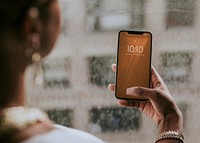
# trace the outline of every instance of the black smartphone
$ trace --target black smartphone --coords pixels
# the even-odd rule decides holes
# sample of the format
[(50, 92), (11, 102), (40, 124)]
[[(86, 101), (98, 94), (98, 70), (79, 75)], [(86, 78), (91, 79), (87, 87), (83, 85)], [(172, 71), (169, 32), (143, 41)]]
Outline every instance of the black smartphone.
[(133, 100), (148, 100), (144, 97), (140, 96), (135, 97), (131, 97), (126, 94), (126, 89), (131, 87), (138, 86), (145, 87), (149, 88), (150, 86), (151, 66), (152, 44), (152, 35), (150, 32), (146, 31), (131, 31), (123, 30), (118, 33), (118, 39), (117, 60), (116, 78), (115, 85), (115, 94), (116, 98), (120, 99)]

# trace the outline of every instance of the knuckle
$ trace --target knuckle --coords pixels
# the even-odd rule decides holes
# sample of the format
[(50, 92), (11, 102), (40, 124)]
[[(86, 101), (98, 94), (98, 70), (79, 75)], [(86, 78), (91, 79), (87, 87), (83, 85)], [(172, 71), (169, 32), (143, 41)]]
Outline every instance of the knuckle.
[(140, 88), (136, 88), (135, 91), (136, 94), (139, 95), (144, 95), (144, 90)]

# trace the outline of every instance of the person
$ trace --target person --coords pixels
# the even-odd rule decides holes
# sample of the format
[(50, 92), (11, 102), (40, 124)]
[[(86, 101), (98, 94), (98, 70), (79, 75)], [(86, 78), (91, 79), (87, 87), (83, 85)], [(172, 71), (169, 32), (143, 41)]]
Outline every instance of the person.
[[(53, 48), (60, 29), (60, 10), (58, 0), (0, 0), (0, 29), (1, 33), (0, 38), (0, 114), (0, 143), (64, 143), (68, 142), (73, 143), (103, 143), (103, 141), (92, 135), (83, 131), (62, 126), (53, 123), (44, 112), (39, 109), (27, 107), (25, 101), (25, 91), (24, 74), (26, 69), (29, 65), (34, 64), (39, 69), (41, 58), (43, 58), (49, 54)], [(127, 90), (127, 94), (131, 96), (137, 95), (146, 96), (149, 100), (145, 102), (133, 101), (118, 100), (118, 103), (123, 106), (133, 107), (138, 108), (158, 124), (159, 128), (159, 137), (156, 143), (177, 143), (182, 142), (182, 136), (180, 132), (182, 131), (182, 115), (175, 102), (164, 83), (153, 67), (152, 70), (152, 74), (151, 89), (139, 87), (132, 87)], [(109, 84), (109, 89), (114, 92), (114, 84)], [(116, 65), (113, 65), (112, 68), (115, 72)], [(40, 70), (36, 70), (36, 76), (39, 71)], [(172, 139), (168, 138), (171, 134)], [(176, 132), (178, 136), (174, 136)]]
[(53, 48), (59, 32), (60, 30), (60, 10), (58, 0), (0, 0), (0, 29), (1, 33), (0, 38), (0, 111), (0, 143), (64, 143), (68, 142), (75, 143), (102, 143), (102, 141), (96, 137), (88, 133), (81, 131), (65, 127), (55, 124), (51, 121), (49, 119), (45, 113), (38, 109), (26, 107), (25, 101), (24, 74), (27, 67), (31, 64), (35, 64), (36, 68), (41, 66), (39, 65), (41, 58), (45, 57)]

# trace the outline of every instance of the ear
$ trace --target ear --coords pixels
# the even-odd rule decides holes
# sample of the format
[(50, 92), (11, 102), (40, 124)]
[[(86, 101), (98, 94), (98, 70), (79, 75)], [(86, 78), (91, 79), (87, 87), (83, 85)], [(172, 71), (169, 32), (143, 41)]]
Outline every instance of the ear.
[(23, 30), (23, 32), (25, 36), (26, 40), (28, 39), (26, 38), (29, 38), (36, 34), (41, 35), (42, 29), (42, 23), (39, 17), (39, 13), (40, 15), (38, 8), (34, 7), (31, 7), (28, 11), (27, 15), (25, 19)]

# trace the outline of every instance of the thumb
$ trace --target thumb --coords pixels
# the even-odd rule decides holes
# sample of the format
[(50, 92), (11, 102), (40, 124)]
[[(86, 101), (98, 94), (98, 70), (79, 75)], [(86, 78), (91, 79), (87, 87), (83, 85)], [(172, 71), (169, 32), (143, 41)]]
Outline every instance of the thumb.
[(168, 104), (168, 105), (173, 102), (173, 98), (172, 97), (168, 95), (168, 93), (163, 91), (159, 89), (153, 89), (141, 87), (130, 87), (132, 88), (127, 88), (126, 93), (128, 94), (126, 95), (133, 96), (142, 96), (150, 100), (150, 101), (153, 105), (156, 104)]
[(126, 93), (127, 95), (132, 96), (142, 96), (148, 98), (150, 100), (154, 100), (157, 93), (158, 92), (154, 89), (147, 88), (143, 87), (130, 87), (132, 88), (127, 88)]

